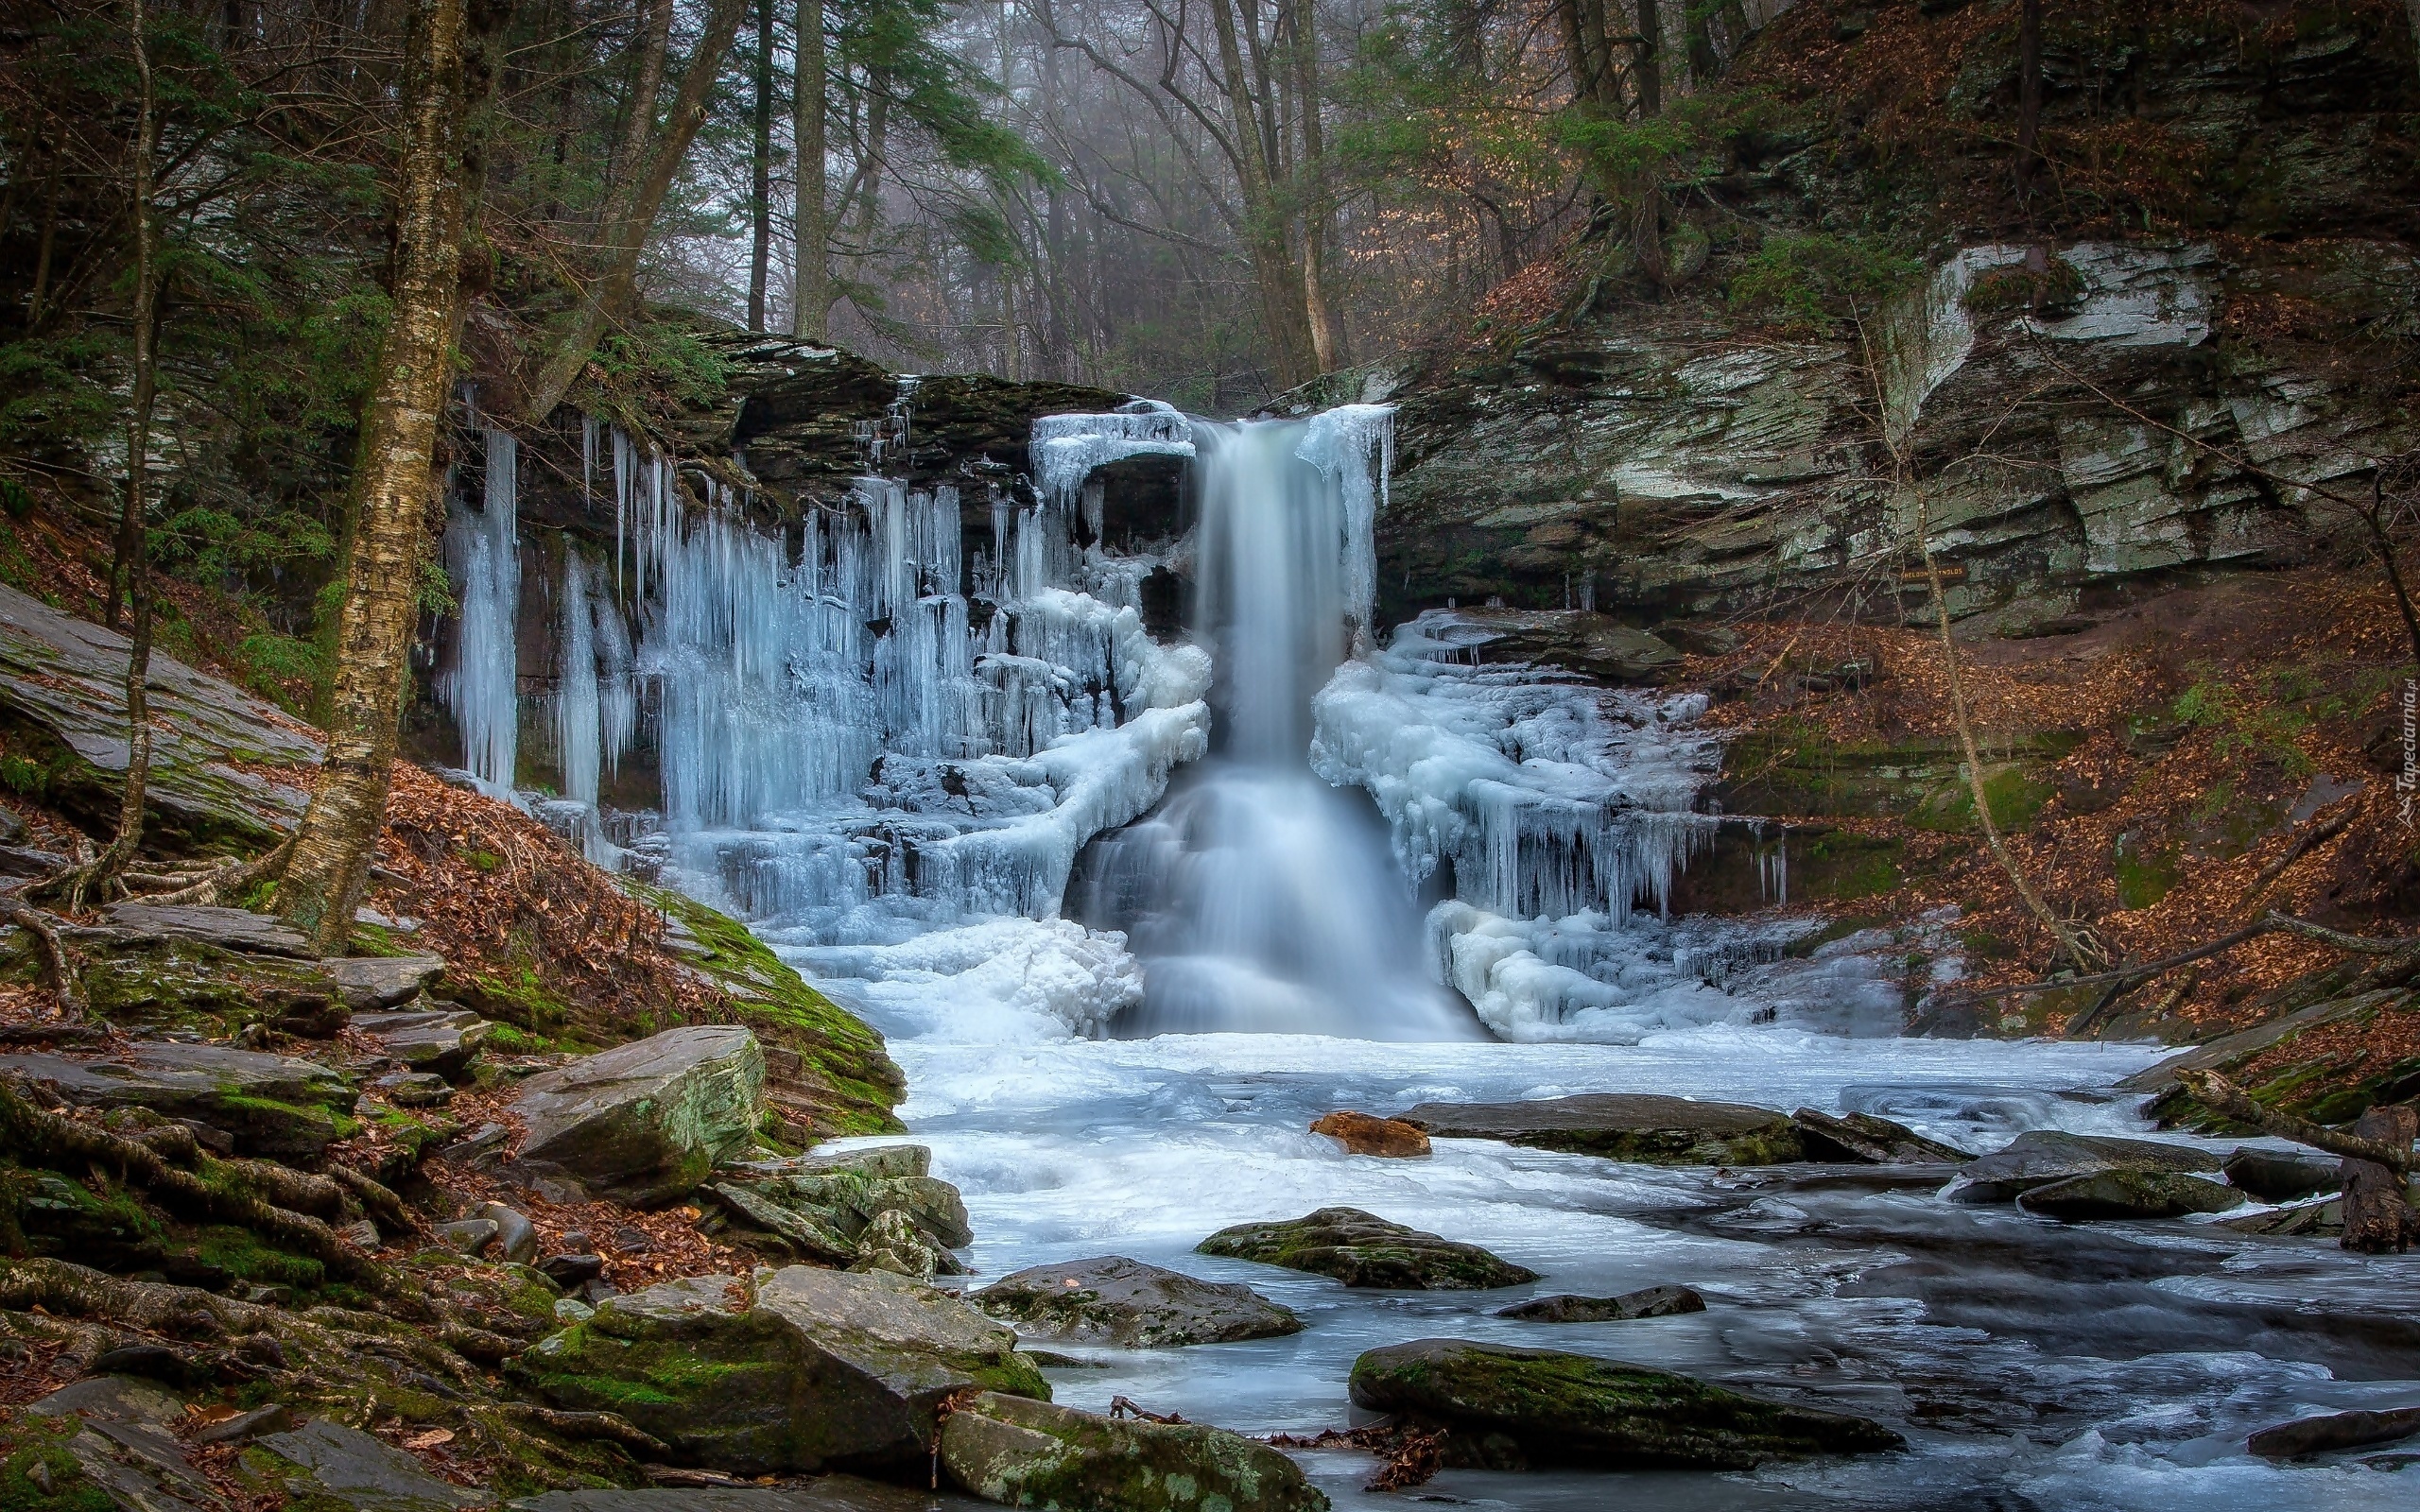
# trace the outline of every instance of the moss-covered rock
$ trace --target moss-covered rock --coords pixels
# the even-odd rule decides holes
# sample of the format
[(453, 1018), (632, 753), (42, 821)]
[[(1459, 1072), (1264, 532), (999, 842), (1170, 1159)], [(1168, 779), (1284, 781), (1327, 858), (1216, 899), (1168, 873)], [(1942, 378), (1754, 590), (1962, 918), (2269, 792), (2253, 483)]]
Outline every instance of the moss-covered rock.
[(1447, 1339), (1426, 1339), (1364, 1352), (1354, 1365), (1350, 1389), (1355, 1404), (1421, 1426), (1446, 1430), (1446, 1461), (1508, 1469), (1558, 1465), (1605, 1469), (1654, 1468), (1747, 1469), (1775, 1458), (1885, 1451), (1904, 1447), (1899, 1434), (1863, 1418), (1760, 1400), (1686, 1376), (1581, 1355)]
[(2133, 1171), (2208, 1174), (2221, 1169), (2219, 1156), (2183, 1144), (2101, 1136), (2085, 1136), (2051, 1130), (2033, 1130), (2021, 1135), (2003, 1149), (1967, 1163), (1943, 1194), (1948, 1201), (1970, 1204), (2011, 1202), (2038, 1188), (2118, 1171)]
[(104, 1060), (78, 1060), (52, 1055), (0, 1056), (0, 1070), (24, 1075), (78, 1107), (148, 1108), (166, 1117), (202, 1122), (232, 1136), (240, 1153), (279, 1158), (315, 1159), (329, 1143), (359, 1131), (352, 1113), (357, 1096), (336, 1072), (309, 1060), (233, 1049), (227, 1046), (162, 1040), (138, 1042)]
[(1304, 1327), (1294, 1314), (1241, 1285), (1207, 1281), (1120, 1256), (1029, 1267), (1003, 1278), (969, 1297), (983, 1312), (1016, 1326), (1021, 1336), (1061, 1342), (1147, 1349), (1236, 1341), (1291, 1334)]
[(617, 1412), (705, 1467), (754, 1474), (922, 1463), (946, 1401), (974, 1390), (1046, 1398), (1048, 1389), (1035, 1366), (1014, 1352), (1014, 1334), (946, 1295), (895, 1275), (826, 1271), (801, 1266), (775, 1272), (759, 1285), (729, 1275), (694, 1278), (608, 1299), (590, 1316), (524, 1355), (520, 1367), (541, 1392), (566, 1408)]
[(1806, 1158), (1800, 1133), (1788, 1116), (1772, 1109), (1661, 1095), (1603, 1093), (1508, 1104), (1420, 1104), (1400, 1117), (1435, 1137), (1498, 1140), (1521, 1145), (1644, 1163), (1715, 1165), (1757, 1165), (1793, 1162)]
[(822, 1137), (896, 1132), (903, 1128), (891, 1111), (906, 1095), (905, 1078), (878, 1033), (815, 988), (736, 920), (681, 894), (625, 877), (618, 879), (631, 894), (663, 910), (671, 927), (667, 943), (685, 962), (727, 991), (742, 1022), (755, 1030), (764, 1048), (769, 1102), (790, 1121)]
[(1295, 1220), (1233, 1226), (1211, 1236), (1197, 1246), (1201, 1253), (1246, 1260), (1332, 1277), (1349, 1286), (1388, 1290), (1476, 1290), (1515, 1285), (1539, 1279), (1537, 1274), (1472, 1245), (1454, 1242), (1349, 1208), (1329, 1208)]
[(526, 1168), (567, 1177), (596, 1195), (645, 1205), (669, 1201), (698, 1187), (720, 1160), (750, 1147), (763, 1114), (764, 1060), (753, 1034), (745, 1027), (700, 1024), (678, 1028), (583, 1057), (530, 1078), (512, 1106), (527, 1125), (518, 1161)]
[(1118, 1419), (1014, 1397), (985, 1394), (959, 1406), (942, 1426), (939, 1453), (942, 1467), (955, 1483), (978, 1497), (1011, 1507), (1054, 1508), (1074, 1512), (1326, 1512), (1328, 1501), (1282, 1452), (1219, 1428)]
[(2016, 1198), (2020, 1210), (2034, 1215), (2070, 1222), (2110, 1219), (2156, 1219), (2228, 1211), (2245, 1204), (2244, 1194), (2230, 1186), (2178, 1171), (2128, 1166), (2074, 1177), (2032, 1188)]
[(279, 1496), (294, 1512), (452, 1512), (489, 1502), (488, 1494), (437, 1479), (410, 1454), (352, 1428), (322, 1418), (292, 1431), (267, 1435), (244, 1450), (237, 1460), (238, 1476), (256, 1489)]

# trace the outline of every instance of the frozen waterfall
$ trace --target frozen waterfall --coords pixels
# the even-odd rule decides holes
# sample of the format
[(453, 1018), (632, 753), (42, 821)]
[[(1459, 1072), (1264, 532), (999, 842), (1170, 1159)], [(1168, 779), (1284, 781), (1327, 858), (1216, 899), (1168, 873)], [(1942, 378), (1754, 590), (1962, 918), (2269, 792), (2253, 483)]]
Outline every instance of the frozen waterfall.
[(518, 441), (508, 431), (490, 426), (484, 430), (485, 464), (482, 507), (475, 511), (453, 502), (444, 537), (445, 562), (459, 593), (459, 618), (453, 667), (441, 678), (439, 694), (461, 727), (466, 768), (490, 796), (510, 798), (514, 787), (518, 744), (518, 676), (516, 636), (520, 593), (518, 529)]

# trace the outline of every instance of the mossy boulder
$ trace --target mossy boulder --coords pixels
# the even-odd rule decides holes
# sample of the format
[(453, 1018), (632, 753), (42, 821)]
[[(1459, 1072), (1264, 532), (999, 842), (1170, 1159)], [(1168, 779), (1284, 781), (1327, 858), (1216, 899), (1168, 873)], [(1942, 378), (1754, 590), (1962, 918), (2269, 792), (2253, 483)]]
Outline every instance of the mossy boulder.
[(1422, 1104), (1400, 1116), (1434, 1137), (1490, 1139), (1526, 1146), (1646, 1163), (1691, 1165), (1757, 1165), (1794, 1162), (1806, 1158), (1799, 1131), (1787, 1115), (1772, 1109), (1651, 1094), (1585, 1094), (1511, 1104)]
[(566, 1176), (594, 1195), (643, 1205), (666, 1203), (697, 1188), (720, 1160), (750, 1148), (764, 1114), (765, 1061), (754, 1034), (742, 1026), (691, 1024), (578, 1059), (530, 1078), (512, 1106), (527, 1125), (518, 1163), (533, 1174)]
[(961, 1405), (942, 1424), (939, 1462), (953, 1482), (975, 1495), (1004, 1505), (1095, 1512), (1325, 1512), (1329, 1500), (1279, 1451), (1218, 1428), (1117, 1419), (1016, 1397), (986, 1394)]
[(1146, 1349), (1236, 1341), (1291, 1334), (1304, 1327), (1294, 1314), (1242, 1285), (1207, 1281), (1122, 1256), (1029, 1267), (1003, 1278), (969, 1297), (983, 1312), (1014, 1325), (1022, 1336), (1057, 1342)]
[(2031, 1189), (2016, 1199), (2019, 1209), (2032, 1215), (2071, 1222), (2114, 1219), (2158, 1219), (2228, 1211), (2244, 1205), (2245, 1194), (2227, 1185), (2178, 1171), (2138, 1166), (2125, 1166), (2066, 1178)]
[(2187, 1145), (2103, 1136), (2085, 1136), (2051, 1130), (2033, 1130), (2021, 1135), (2003, 1149), (1967, 1163), (1942, 1194), (1949, 1201), (1969, 1204), (2009, 1203), (2036, 1189), (2078, 1177), (2096, 1177), (2118, 1170), (2145, 1170), (2197, 1174), (2218, 1173), (2222, 1165), (2219, 1156)]
[(777, 1271), (758, 1284), (728, 1275), (693, 1278), (607, 1299), (594, 1315), (542, 1342), (522, 1358), (521, 1369), (543, 1395), (569, 1409), (616, 1412), (707, 1468), (749, 1475), (922, 1464), (946, 1402), (974, 1390), (1047, 1398), (1048, 1387), (1032, 1363), (1015, 1353), (1012, 1332), (929, 1286), (890, 1274), (836, 1272), (799, 1266)]
[(237, 1461), (237, 1475), (255, 1490), (281, 1497), (287, 1506), (306, 1512), (452, 1512), (491, 1502), (489, 1494), (439, 1480), (410, 1454), (357, 1430), (322, 1418), (292, 1431), (267, 1435), (243, 1451)]
[(1367, 1351), (1356, 1361), (1349, 1386), (1354, 1403), (1417, 1426), (1444, 1430), (1446, 1462), (1511, 1469), (1557, 1465), (1599, 1469), (1664, 1468), (1742, 1469), (1779, 1458), (1886, 1451), (1904, 1447), (1899, 1434), (1863, 1418), (1758, 1400), (1684, 1375), (1576, 1354), (1447, 1339), (1425, 1339)]
[(1395, 1224), (1356, 1209), (1330, 1207), (1295, 1220), (1234, 1226), (1210, 1236), (1198, 1246), (1201, 1253), (1252, 1261), (1331, 1277), (1352, 1287), (1391, 1290), (1469, 1290), (1506, 1287), (1538, 1280), (1537, 1274), (1476, 1246)]
[(339, 1074), (312, 1061), (203, 1043), (160, 1040), (136, 1042), (107, 1059), (85, 1060), (38, 1054), (0, 1057), (0, 1071), (21, 1074), (78, 1107), (147, 1108), (170, 1119), (192, 1119), (229, 1134), (240, 1153), (285, 1159), (314, 1159), (330, 1143), (359, 1131), (351, 1115), (357, 1097)]

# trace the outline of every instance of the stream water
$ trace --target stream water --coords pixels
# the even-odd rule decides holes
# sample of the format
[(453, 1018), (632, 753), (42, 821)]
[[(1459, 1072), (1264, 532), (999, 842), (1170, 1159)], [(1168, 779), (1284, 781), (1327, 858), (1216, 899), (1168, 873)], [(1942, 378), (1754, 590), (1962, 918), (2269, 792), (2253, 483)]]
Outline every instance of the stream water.
[[(620, 516), (614, 569), (568, 585), (558, 740), (594, 750), (563, 791), (591, 847), (740, 911), (775, 949), (886, 1033), (909, 1082), (903, 1118), (973, 1211), (977, 1276), (1115, 1253), (1260, 1289), (1308, 1324), (1289, 1338), (1161, 1351), (1105, 1351), (1051, 1376), (1059, 1400), (1103, 1410), (1115, 1396), (1246, 1432), (1308, 1434), (1353, 1421), (1345, 1379), (1363, 1349), (1448, 1334), (1598, 1352), (1879, 1418), (1907, 1433), (1907, 1452), (1725, 1474), (1443, 1473), (1416, 1496), (1504, 1508), (2204, 1508), (2222, 1499), (2282, 1508), (2406, 1507), (2420, 1500), (2420, 1453), (2347, 1454), (2321, 1467), (2269, 1467), (2243, 1451), (2248, 1431), (2307, 1413), (2420, 1402), (2420, 1263), (2187, 1223), (2061, 1227), (1937, 1199), (1934, 1182), (1881, 1168), (1667, 1169), (1447, 1140), (1425, 1161), (1350, 1157), (1306, 1125), (1327, 1110), (1626, 1091), (1881, 1114), (1979, 1152), (2033, 1128), (2145, 1134), (2137, 1102), (2112, 1091), (2158, 1047), (1903, 1039), (1892, 939), (1865, 935), (1786, 954), (1810, 924), (1663, 918), (1671, 879), (1720, 823), (1698, 800), (1720, 756), (1700, 696), (1609, 691), (1539, 669), (1480, 664), (1471, 616), (1436, 610), (1381, 636), (1371, 624), (1374, 520), (1384, 509), (1388, 414), (1354, 405), (1302, 422), (1214, 426), (1146, 403), (1036, 426), (1034, 502), (993, 498), (985, 550), (956, 496), (867, 478), (845, 514), (809, 520), (795, 548), (667, 503), (667, 462), (610, 437)], [(1192, 1251), (1214, 1229), (1343, 1204), (1493, 1249), (1545, 1280), (1498, 1293), (1385, 1294)], [(1185, 458), (1200, 506), (1186, 539), (1122, 558), (1104, 552), (1095, 468), (1129, 455)], [(1599, 1326), (1517, 1324), (1492, 1314), (1532, 1294), (1618, 1292), (1664, 1282), (1698, 1288), (1704, 1314)], [(636, 704), (655, 722), (667, 802), (661, 825), (597, 822), (595, 763), (618, 757)], [(449, 687), (475, 744), (508, 728), (508, 645), (464, 640)], [(1137, 584), (1173, 560), (1200, 584), (1192, 644), (1157, 644), (1137, 618)], [(1340, 1450), (1303, 1460), (1342, 1508), (1400, 1503), (1362, 1490), (1372, 1460)], [(511, 500), (490, 483), (489, 516), (458, 518), (453, 539), (470, 562)], [(472, 598), (519, 591), (511, 573), (472, 575)], [(464, 630), (511, 618), (485, 600), (465, 603)]]

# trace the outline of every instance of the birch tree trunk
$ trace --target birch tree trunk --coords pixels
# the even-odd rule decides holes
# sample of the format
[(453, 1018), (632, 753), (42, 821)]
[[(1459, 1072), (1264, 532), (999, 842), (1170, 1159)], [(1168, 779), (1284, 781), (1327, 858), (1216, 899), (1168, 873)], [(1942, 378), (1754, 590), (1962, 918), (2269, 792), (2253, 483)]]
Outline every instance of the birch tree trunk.
[(562, 402), (610, 325), (627, 315), (634, 301), (638, 267), (648, 232), (689, 146), (704, 120), (714, 84), (747, 10), (749, 0), (712, 0), (703, 34), (684, 72), (675, 103), (626, 207), (602, 229), (603, 263), (591, 281), (564, 334), (529, 389), (526, 414), (532, 421), (543, 421)]
[(800, 339), (821, 341), (825, 338), (831, 301), (828, 253), (830, 234), (825, 177), (827, 146), (826, 57), (822, 0), (801, 0), (798, 8), (794, 115), (796, 189), (794, 217), (796, 242), (792, 331)]
[(1324, 374), (1343, 366), (1341, 332), (1326, 288), (1324, 260), (1327, 214), (1323, 131), (1320, 110), (1318, 44), (1315, 0), (1293, 0), (1294, 59), (1303, 146), (1300, 172), (1303, 198), (1303, 288), (1313, 362), (1318, 373)]
[[(465, 161), (475, 78), (483, 87), (491, 71), (470, 67), (474, 39), (463, 0), (411, 0), (405, 64), (395, 287), (375, 386), (365, 406), (356, 469), (355, 524), (337, 633), (326, 755), (274, 902), (277, 913), (304, 930), (323, 954), (342, 954), (374, 853), (389, 789), (410, 635), (438, 493), (433, 450), (445, 402), (451, 353), (463, 312), (459, 278), (468, 216), (470, 166)], [(483, 8), (482, 21), (500, 29), (506, 7)]]

